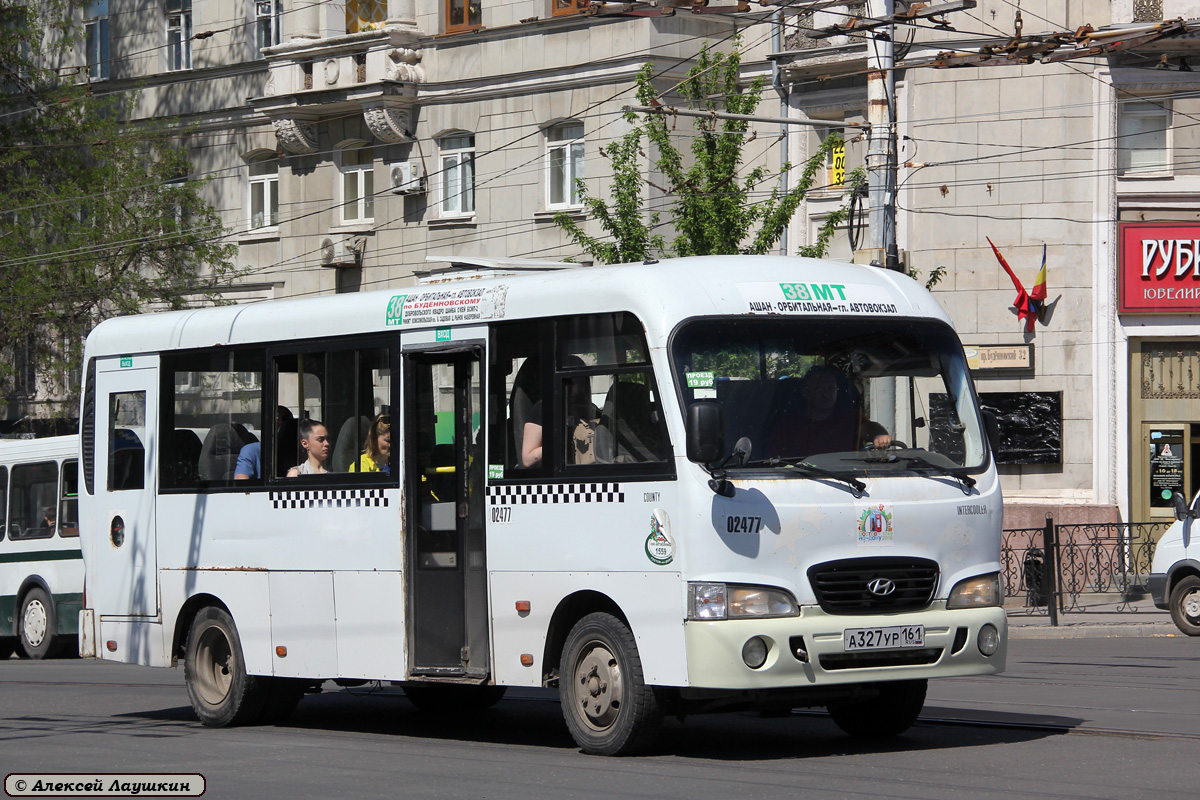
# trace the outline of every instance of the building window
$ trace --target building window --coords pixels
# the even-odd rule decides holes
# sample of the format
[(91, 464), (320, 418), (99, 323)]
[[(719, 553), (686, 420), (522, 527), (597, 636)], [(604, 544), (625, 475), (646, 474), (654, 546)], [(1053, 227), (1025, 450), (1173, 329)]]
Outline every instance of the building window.
[(362, 222), (374, 220), (374, 158), (373, 149), (369, 146), (354, 145), (339, 150), (339, 168), (341, 175), (341, 205), (343, 222)]
[(551, 0), (551, 4), (552, 16), (563, 16), (572, 14), (576, 14), (585, 9), (589, 4), (589, 0)]
[(469, 134), (457, 134), (441, 138), (439, 145), (441, 156), (441, 215), (469, 215), (475, 211), (474, 184), (474, 136)]
[(386, 1), (382, 0), (348, 0), (345, 6), (346, 20), (346, 33), (351, 34), (383, 28), (387, 15)]
[(110, 62), (109, 39), (108, 0), (96, 0), (87, 5), (85, 11), (85, 37), (86, 59), (89, 79), (100, 80), (109, 78), (109, 66)]
[(282, 12), (282, 0), (255, 0), (256, 36), (256, 46), (259, 52), (264, 48), (280, 44), (281, 40)]
[(549, 208), (577, 206), (581, 203), (577, 182), (584, 177), (584, 131), (582, 123), (570, 122), (551, 127), (547, 132), (547, 177), (548, 193), (547, 202)]
[(1165, 99), (1148, 100), (1136, 98), (1127, 98), (1119, 101), (1118, 112), (1118, 172), (1123, 176), (1167, 173), (1170, 168), (1168, 133), (1170, 122), (1170, 101)]
[(481, 0), (445, 0), (446, 32), (455, 32), (475, 28), (481, 26)]
[(249, 186), (250, 228), (255, 229), (276, 227), (278, 223), (278, 158), (273, 154), (263, 154), (249, 159)]
[(191, 0), (167, 0), (166, 6), (167, 16), (168, 71), (175, 71), (191, 69), (192, 65), (191, 51), (192, 23)]

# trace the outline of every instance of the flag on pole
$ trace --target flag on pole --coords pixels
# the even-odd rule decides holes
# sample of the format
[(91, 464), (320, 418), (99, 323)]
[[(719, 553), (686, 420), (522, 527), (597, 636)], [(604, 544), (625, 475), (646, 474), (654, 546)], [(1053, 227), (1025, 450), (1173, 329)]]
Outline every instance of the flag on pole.
[[(1013, 305), (1017, 310), (1019, 320), (1024, 321), (1026, 332), (1033, 332), (1035, 322), (1037, 318), (1037, 310), (1034, 306), (1029, 295), (993, 242), (988, 237), (987, 239), (1000, 264), (1012, 281), (1018, 293)], [(1045, 292), (1044, 271), (1043, 265), (1043, 272), (1039, 274), (1043, 296)]]
[(1031, 310), (1035, 312), (1039, 321), (1044, 321), (1045, 306), (1045, 302), (1047, 295), (1047, 277), (1046, 254), (1046, 246), (1044, 243), (1043, 248), (1043, 256), (1040, 269), (1035, 280), (1035, 284), (1029, 294)]

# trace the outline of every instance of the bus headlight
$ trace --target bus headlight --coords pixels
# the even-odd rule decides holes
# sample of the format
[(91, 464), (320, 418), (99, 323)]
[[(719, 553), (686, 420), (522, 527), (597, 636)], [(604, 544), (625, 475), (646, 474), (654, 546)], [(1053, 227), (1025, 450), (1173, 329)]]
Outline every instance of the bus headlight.
[(961, 609), (997, 606), (1001, 604), (1001, 591), (998, 573), (992, 573), (987, 575), (979, 576), (963, 580), (956, 584), (951, 590), (947, 603), (947, 609)]
[(689, 620), (709, 620), (798, 616), (798, 606), (792, 595), (785, 590), (759, 586), (717, 583), (693, 582), (689, 585)]

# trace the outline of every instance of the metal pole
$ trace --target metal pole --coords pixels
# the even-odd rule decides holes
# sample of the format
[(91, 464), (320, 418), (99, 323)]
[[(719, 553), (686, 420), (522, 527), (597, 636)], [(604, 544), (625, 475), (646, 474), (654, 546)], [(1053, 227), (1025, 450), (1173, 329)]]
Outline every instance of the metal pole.
[[(896, 243), (895, 218), (895, 154), (894, 25), (889, 24), (879, 28), (867, 39), (868, 145), (866, 164), (868, 175), (868, 249), (874, 251), (870, 260), (890, 269), (900, 269)], [(893, 12), (893, 0), (868, 0), (868, 16), (875, 19), (891, 19)]]
[(1058, 626), (1057, 544), (1056, 531), (1052, 515), (1047, 514), (1043, 534), (1044, 567), (1043, 584), (1045, 588), (1047, 609), (1051, 626)]

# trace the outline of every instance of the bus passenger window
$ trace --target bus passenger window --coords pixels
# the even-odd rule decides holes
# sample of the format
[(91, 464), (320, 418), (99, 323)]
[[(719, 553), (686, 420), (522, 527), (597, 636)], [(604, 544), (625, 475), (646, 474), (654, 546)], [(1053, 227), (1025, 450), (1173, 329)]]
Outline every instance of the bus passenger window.
[(78, 518), (78, 462), (73, 460), (64, 462), (62, 466), (61, 494), (57, 522), (57, 529), (60, 537), (73, 537), (79, 535)]
[(143, 442), (145, 431), (146, 392), (132, 392), (114, 393), (110, 396), (109, 417), (108, 491), (142, 490), (145, 484), (144, 471), (145, 452)]
[[(248, 447), (260, 448), (264, 425), (263, 386), (263, 350), (223, 350), (179, 353), (163, 357), (163, 370), (170, 379), (171, 394), (164, 393), (162, 408), (163, 451), (160, 456), (160, 481), (163, 488), (200, 490), (208, 487), (232, 485), (239, 460)], [(248, 476), (261, 482), (261, 470), (259, 474)]]
[(48, 538), (53, 535), (58, 492), (58, 465), (54, 462), (16, 465), (12, 468), (11, 505), (9, 519), (9, 539), (27, 539)]
[(0, 466), (0, 541), (4, 538), (7, 530), (6, 517), (8, 506), (8, 472), (7, 467)]

